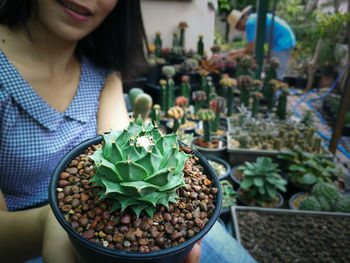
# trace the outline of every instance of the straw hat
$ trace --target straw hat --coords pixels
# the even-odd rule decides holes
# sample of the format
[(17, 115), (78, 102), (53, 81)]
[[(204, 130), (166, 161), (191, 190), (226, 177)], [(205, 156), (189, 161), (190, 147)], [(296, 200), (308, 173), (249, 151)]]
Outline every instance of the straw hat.
[(230, 26), (229, 38), (231, 38), (235, 29), (236, 26), (241, 19), (247, 14), (251, 11), (252, 7), (252, 5), (249, 5), (241, 11), (235, 9), (231, 11), (231, 12), (227, 17), (227, 21)]

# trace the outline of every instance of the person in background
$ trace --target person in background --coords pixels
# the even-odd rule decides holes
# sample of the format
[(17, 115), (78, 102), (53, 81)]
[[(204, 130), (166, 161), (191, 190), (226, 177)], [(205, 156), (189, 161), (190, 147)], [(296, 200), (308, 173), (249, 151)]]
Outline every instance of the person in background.
[[(62, 262), (67, 263), (76, 262), (74, 251), (66, 233), (56, 220), (48, 204), (48, 185), (54, 169), (63, 156), (79, 143), (111, 129), (123, 129), (128, 126), (129, 120), (123, 95), (122, 80), (129, 79), (143, 72), (147, 65), (143, 47), (146, 42), (141, 13), (140, 0), (0, 0), (0, 262)], [(224, 262), (229, 262), (233, 255), (241, 256), (242, 262), (254, 262), (248, 253), (217, 223), (202, 241), (204, 262), (212, 262), (211, 256), (216, 257), (217, 252)], [(196, 243), (187, 258), (185, 263), (198, 263), (201, 255), (201, 246)], [(218, 251), (213, 245), (220, 247)]]
[[(274, 19), (272, 40), (271, 47), (271, 57), (277, 57), (280, 62), (280, 66), (277, 72), (278, 79), (283, 80), (290, 56), (293, 48), (296, 44), (296, 38), (291, 26), (286, 21), (276, 15)], [(239, 56), (243, 54), (251, 54), (254, 52), (255, 38), (255, 34), (257, 22), (257, 13), (251, 13), (252, 6), (247, 6), (243, 11), (236, 10), (232, 10), (230, 14), (228, 15), (227, 20), (230, 26), (230, 32), (229, 34), (231, 38), (235, 30), (246, 32), (247, 43), (246, 47), (240, 50), (231, 51), (230, 54), (234, 56)], [(272, 25), (272, 19), (273, 15), (271, 13), (267, 13), (266, 18), (266, 22), (265, 43), (269, 43)]]

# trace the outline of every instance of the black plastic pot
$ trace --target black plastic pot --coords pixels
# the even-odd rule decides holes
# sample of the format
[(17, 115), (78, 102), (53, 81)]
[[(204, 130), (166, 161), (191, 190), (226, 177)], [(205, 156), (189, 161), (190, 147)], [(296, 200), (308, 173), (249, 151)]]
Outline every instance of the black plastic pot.
[(199, 136), (197, 137), (193, 137), (191, 144), (196, 150), (202, 154), (207, 158), (211, 156), (215, 157), (224, 158), (225, 158), (227, 154), (227, 143), (225, 138), (214, 136), (212, 136), (212, 138), (216, 138), (222, 141), (226, 144), (226, 146), (220, 148), (216, 148), (212, 149), (202, 147), (197, 145), (193, 143)]
[(293, 206), (293, 203), (295, 199), (301, 195), (309, 194), (309, 192), (299, 192), (297, 193), (296, 193), (289, 198), (288, 205), (289, 203), (289, 208), (293, 210), (297, 210), (297, 208)]
[(231, 167), (228, 162), (227, 162), (223, 159), (218, 157), (212, 156), (208, 156), (207, 159), (210, 160), (214, 161), (221, 164), (225, 166), (226, 170), (226, 173), (224, 175), (220, 176), (218, 176), (220, 181), (226, 179), (228, 179), (231, 169)]
[(243, 165), (244, 164), (241, 164), (233, 166), (231, 170), (230, 175), (229, 175), (231, 180), (239, 186), (241, 183), (241, 181), (240, 181), (236, 178), (234, 174), (235, 170), (239, 168), (239, 167)]
[[(79, 257), (82, 258), (83, 262), (92, 263), (100, 262), (107, 263), (131, 263), (135, 262), (152, 263), (182, 263), (196, 242), (202, 238), (212, 227), (220, 215), (222, 203), (222, 191), (219, 180), (214, 171), (207, 161), (204, 156), (194, 150), (193, 153), (198, 157), (203, 168), (208, 177), (218, 189), (216, 204), (214, 211), (210, 219), (201, 231), (192, 238), (182, 243), (175, 247), (154, 252), (144, 253), (130, 252), (120, 251), (98, 245), (85, 238), (70, 226), (70, 225), (65, 219), (59, 208), (56, 193), (57, 185), (61, 172), (65, 170), (73, 159), (81, 154), (91, 145), (98, 144), (102, 141), (102, 136), (99, 136), (85, 141), (75, 147), (68, 153), (64, 156), (57, 166), (50, 181), (49, 190), (49, 202), (53, 212), (57, 220), (67, 233)], [(180, 146), (185, 144), (179, 142)]]
[[(242, 190), (242, 188), (238, 188), (236, 194), (237, 200), (240, 205), (249, 206), (253, 206), (245, 200), (241, 198), (240, 194), (239, 194)], [(280, 208), (282, 207), (284, 203), (284, 199), (282, 195), (277, 190), (277, 195), (279, 196), (280, 200), (279, 204), (277, 204), (279, 205), (273, 208)]]

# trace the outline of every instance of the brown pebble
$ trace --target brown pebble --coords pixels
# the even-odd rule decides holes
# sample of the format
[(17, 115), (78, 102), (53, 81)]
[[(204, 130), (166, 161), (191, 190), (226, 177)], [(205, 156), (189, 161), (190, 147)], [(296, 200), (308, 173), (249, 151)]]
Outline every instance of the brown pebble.
[(113, 241), (118, 243), (122, 243), (124, 240), (124, 235), (120, 233), (116, 233), (113, 237)]
[(142, 245), (148, 245), (150, 243), (149, 240), (150, 239), (144, 238), (140, 238), (139, 240), (139, 244)]
[(62, 205), (61, 209), (63, 212), (67, 212), (71, 210), (72, 206), (70, 205)]
[(62, 172), (60, 175), (60, 179), (65, 180), (67, 180), (69, 178), (70, 174), (66, 172)]
[(182, 238), (182, 236), (181, 232), (179, 232), (175, 230), (172, 234), (171, 236), (171, 240), (174, 240), (172, 241), (179, 239), (181, 236)]
[(204, 221), (203, 223), (202, 219), (198, 218), (195, 218), (195, 222), (196, 226), (202, 229), (204, 226)]
[(63, 203), (71, 203), (73, 199), (73, 196), (69, 196), (71, 195), (67, 196), (66, 196), (63, 201), (65, 202)]
[(168, 235), (172, 234), (173, 230), (173, 225), (172, 227), (171, 223), (167, 222), (166, 224), (165, 222), (164, 228), (165, 226), (165, 231)]
[(114, 231), (114, 227), (111, 222), (107, 222), (107, 223), (104, 228), (104, 232), (108, 234), (112, 234)]
[(129, 214), (125, 214), (127, 215), (122, 216), (120, 222), (123, 224), (129, 224), (131, 221), (131, 216)]
[(127, 233), (129, 230), (128, 226), (124, 225), (122, 225), (119, 227), (119, 231), (122, 233)]
[(144, 253), (145, 252), (150, 252), (150, 250), (148, 246), (141, 246), (138, 248), (138, 252)]
[(192, 214), (190, 212), (186, 214), (186, 219), (188, 219), (188, 220), (192, 219)]
[(152, 238), (156, 238), (159, 237), (160, 233), (157, 231), (152, 231), (151, 234)]
[(190, 238), (194, 236), (195, 234), (195, 232), (191, 229), (190, 228), (187, 232), (187, 237)]
[(156, 239), (156, 244), (160, 246), (161, 247), (163, 247), (164, 246), (166, 242), (166, 238), (162, 236)]
[(127, 239), (129, 241), (134, 241), (136, 240), (135, 231), (131, 231), (129, 230), (125, 235), (125, 239)]
[(58, 182), (58, 186), (61, 187), (65, 187), (71, 184), (69, 181), (65, 180), (59, 180)]
[(133, 227), (136, 228), (140, 228), (142, 222), (141, 218), (137, 217), (133, 222)]
[(69, 167), (71, 168), (67, 168), (66, 171), (68, 173), (72, 175), (74, 175), (78, 173), (78, 169), (75, 167)]
[(90, 229), (88, 230), (83, 232), (83, 235), (84, 237), (89, 239), (94, 237), (95, 231), (94, 229)]
[(164, 220), (169, 222), (170, 220), (171, 222), (171, 215), (168, 213), (164, 213)]
[(88, 222), (89, 224), (89, 219), (85, 216), (83, 216), (79, 218), (79, 222), (80, 226), (84, 227), (87, 226)]
[(77, 199), (73, 199), (71, 203), (72, 207), (74, 208), (80, 205), (80, 201)]

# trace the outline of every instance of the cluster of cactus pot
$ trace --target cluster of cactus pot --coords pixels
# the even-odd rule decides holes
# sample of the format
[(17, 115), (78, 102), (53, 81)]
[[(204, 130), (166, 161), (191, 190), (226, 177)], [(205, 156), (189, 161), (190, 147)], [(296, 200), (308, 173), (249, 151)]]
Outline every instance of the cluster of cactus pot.
[(350, 195), (341, 194), (340, 190), (333, 184), (329, 183), (321, 182), (314, 185), (312, 189), (311, 194), (307, 197), (302, 199), (299, 204), (298, 209), (302, 210), (317, 211), (328, 211), (337, 212), (350, 213)]
[(140, 215), (141, 211), (145, 211), (152, 219), (156, 205), (161, 204), (168, 207), (170, 202), (175, 203), (177, 197), (176, 190), (180, 187), (185, 186), (182, 172), (185, 163), (189, 156), (183, 152), (180, 152), (176, 134), (163, 135), (157, 127), (149, 123), (141, 127), (132, 121), (127, 129), (118, 131), (113, 130), (108, 134), (104, 134), (102, 147), (89, 157), (95, 162), (96, 174), (90, 179), (95, 186), (101, 188), (99, 195), (101, 199), (110, 198), (113, 202), (112, 211), (119, 209), (124, 210), (129, 207), (135, 212), (136, 216)]
[(215, 118), (212, 123), (211, 130), (213, 132), (217, 132), (219, 125), (221, 113), (225, 113), (224, 112), (226, 108), (226, 99), (220, 96), (217, 96), (211, 100), (210, 103), (210, 107), (215, 113)]

